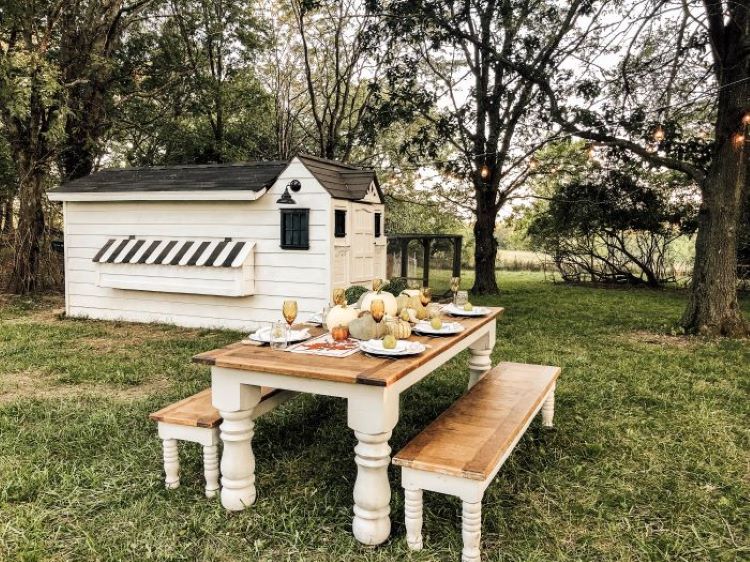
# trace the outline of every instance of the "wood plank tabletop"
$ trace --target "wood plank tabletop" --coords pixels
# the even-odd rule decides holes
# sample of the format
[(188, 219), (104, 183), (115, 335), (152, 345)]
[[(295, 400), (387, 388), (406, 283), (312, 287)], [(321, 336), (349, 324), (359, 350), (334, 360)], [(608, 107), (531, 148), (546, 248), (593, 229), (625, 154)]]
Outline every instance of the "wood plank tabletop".
[[(271, 350), (270, 346), (254, 346), (239, 342), (194, 356), (192, 361), (202, 364), (241, 370), (280, 374), (305, 378), (357, 384), (365, 384), (379, 386), (389, 386), (489, 323), (495, 322), (505, 309), (498, 307), (489, 307), (489, 312), (486, 316), (477, 318), (457, 318), (451, 317), (449, 321), (460, 322), (464, 327), (464, 331), (454, 336), (432, 338), (432, 337), (412, 335), (408, 340), (421, 342), (428, 347), (422, 354), (395, 359), (372, 357), (359, 352), (347, 357), (338, 358)], [(316, 335), (323, 333), (321, 328), (310, 329), (311, 334)]]

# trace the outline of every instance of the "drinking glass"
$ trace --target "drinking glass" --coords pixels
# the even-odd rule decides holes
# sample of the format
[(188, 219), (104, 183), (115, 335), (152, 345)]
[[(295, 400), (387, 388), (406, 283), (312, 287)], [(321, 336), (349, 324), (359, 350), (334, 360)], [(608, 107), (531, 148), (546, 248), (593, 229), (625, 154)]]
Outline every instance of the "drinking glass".
[(376, 323), (380, 323), (384, 316), (385, 312), (385, 307), (383, 299), (375, 299), (371, 301), (370, 307), (370, 311), (372, 316)]
[(458, 291), (456, 294), (455, 303), (454, 303), (457, 307), (461, 307), (468, 303), (469, 302), (468, 297), (468, 292), (466, 291)]
[(271, 325), (270, 340), (270, 347), (274, 350), (284, 350), (287, 346), (287, 325), (282, 321), (276, 321)]
[(286, 320), (290, 329), (294, 322), (297, 316), (298, 310), (297, 304), (296, 300), (285, 300), (283, 303), (282, 311), (284, 319)]
[(298, 310), (297, 304), (296, 300), (284, 300), (282, 308), (282, 314), (288, 325), (287, 336), (290, 340), (291, 336), (292, 326), (297, 316)]
[(426, 307), (430, 303), (432, 299), (432, 293), (430, 288), (425, 286), (420, 289), (420, 300), (422, 305)]

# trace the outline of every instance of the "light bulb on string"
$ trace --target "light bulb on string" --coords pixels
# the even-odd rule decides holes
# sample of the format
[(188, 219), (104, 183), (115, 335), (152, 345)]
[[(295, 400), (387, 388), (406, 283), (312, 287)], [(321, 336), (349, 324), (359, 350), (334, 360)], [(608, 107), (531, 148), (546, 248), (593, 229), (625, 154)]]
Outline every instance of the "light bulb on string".
[(745, 142), (746, 138), (745, 134), (738, 132), (732, 136), (732, 142), (734, 146), (738, 149), (742, 148)]
[(661, 125), (657, 125), (652, 135), (653, 141), (657, 142), (662, 142), (665, 138), (666, 134), (664, 129)]
[(532, 156), (529, 161), (529, 169), (531, 170), (535, 170), (539, 167), (540, 163), (539, 159), (536, 156)]
[(586, 150), (587, 158), (592, 161), (595, 160), (596, 155), (595, 148), (595, 144), (591, 143), (587, 145)]
[(747, 112), (743, 115), (742, 120), (742, 124), (746, 127), (750, 126), (750, 112)]
[(490, 175), (490, 171), (489, 167), (485, 164), (481, 167), (480, 171), (480, 175), (483, 180), (487, 180), (488, 179)]

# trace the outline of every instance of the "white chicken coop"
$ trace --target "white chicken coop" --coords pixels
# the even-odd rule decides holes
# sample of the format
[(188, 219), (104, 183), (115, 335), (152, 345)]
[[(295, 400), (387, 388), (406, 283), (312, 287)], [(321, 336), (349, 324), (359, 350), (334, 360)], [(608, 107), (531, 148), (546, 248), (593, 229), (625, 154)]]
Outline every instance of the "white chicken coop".
[(193, 327), (216, 327), (249, 330), (261, 323), (279, 319), (283, 299), (296, 298), (302, 320), (328, 303), (333, 288), (368, 283), (386, 274), (386, 246), (383, 196), (375, 172), (301, 154), (287, 162), (255, 162), (238, 164), (109, 169), (64, 184), (49, 194), (50, 200), (63, 202), (66, 312), (69, 316), (142, 322), (161, 322)]

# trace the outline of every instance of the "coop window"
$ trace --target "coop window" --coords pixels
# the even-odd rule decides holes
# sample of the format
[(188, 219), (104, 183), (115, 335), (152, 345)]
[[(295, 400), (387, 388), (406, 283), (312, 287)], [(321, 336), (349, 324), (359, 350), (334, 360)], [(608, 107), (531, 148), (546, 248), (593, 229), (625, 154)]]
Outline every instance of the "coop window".
[(286, 249), (309, 249), (309, 209), (281, 209), (281, 248)]
[(382, 233), (382, 213), (374, 213), (374, 234), (376, 238), (381, 237)]
[(335, 237), (341, 238), (346, 236), (346, 210), (335, 209), (335, 218), (334, 233)]

